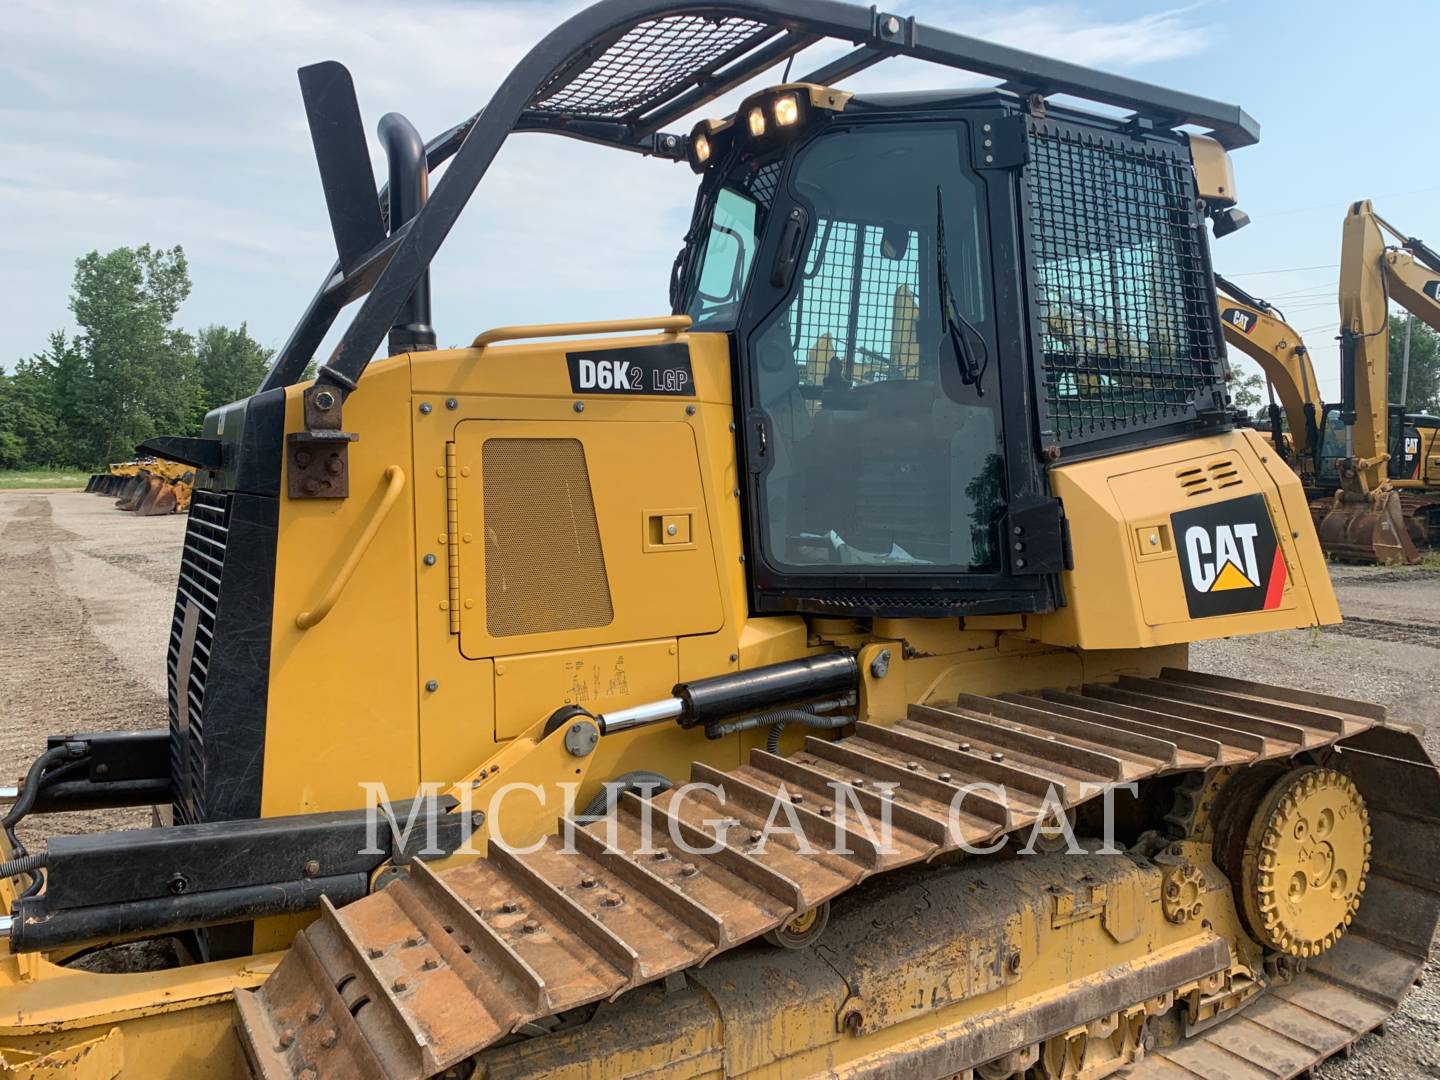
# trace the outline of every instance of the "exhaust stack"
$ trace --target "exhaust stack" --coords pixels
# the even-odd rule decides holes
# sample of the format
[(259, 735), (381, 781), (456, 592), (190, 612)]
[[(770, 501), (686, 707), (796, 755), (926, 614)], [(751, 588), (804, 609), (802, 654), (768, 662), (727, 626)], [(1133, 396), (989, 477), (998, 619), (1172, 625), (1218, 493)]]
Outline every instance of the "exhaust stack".
[[(386, 154), (388, 165), (388, 227), (391, 235), (417, 215), (428, 197), (428, 170), (424, 142), (417, 130), (404, 116), (394, 112), (383, 115), (378, 126), (378, 134)], [(420, 278), (389, 332), (389, 355), (410, 351), (435, 349), (436, 337), (431, 321), (430, 279), (428, 269)]]

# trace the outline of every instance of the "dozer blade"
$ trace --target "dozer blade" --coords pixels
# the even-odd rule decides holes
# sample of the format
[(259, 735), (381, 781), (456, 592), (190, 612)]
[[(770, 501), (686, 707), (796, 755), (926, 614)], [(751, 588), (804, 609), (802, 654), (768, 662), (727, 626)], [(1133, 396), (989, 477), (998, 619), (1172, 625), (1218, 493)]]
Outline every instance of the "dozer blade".
[(137, 516), (160, 516), (175, 513), (177, 506), (177, 499), (174, 485), (157, 477), (152, 479), (147, 492), (142, 498), (136, 509)]
[(1368, 501), (1351, 500), (1338, 493), (1329, 511), (1319, 523), (1319, 539), (1326, 554), (1340, 561), (1379, 565), (1414, 564), (1420, 562), (1420, 555), (1406, 525), (1401, 502), (1397, 493), (1392, 490), (1373, 493)]
[[(467, 1061), (516, 1031), (537, 1035), (544, 1019), (664, 979), (786, 925), (873, 877), (911, 866), (903, 875), (865, 884), (866, 920), (891, 909), (901, 883), (949, 873), (915, 865), (1031, 827), (1041, 818), (1097, 798), (1108, 789), (1169, 774), (1273, 763), (1332, 748), (1372, 809), (1375, 865), (1355, 929), (1297, 980), (1247, 1002), (1245, 1027), (1208, 1027), (1133, 1066), (1139, 1076), (1236, 1075), (1234, 1058), (1260, 1063), (1243, 1075), (1293, 1076), (1385, 1021), (1422, 968), (1440, 912), (1440, 780), (1413, 736), (1386, 728), (1383, 709), (1338, 698), (1167, 668), (1161, 676), (1038, 694), (962, 695), (945, 707), (917, 706), (890, 727), (860, 722), (852, 736), (833, 743), (813, 737), (790, 759), (755, 751), (746, 765), (725, 774), (697, 763), (691, 776), (724, 792), (625, 796), (613, 817), (574, 828), (569, 851), (553, 841), (522, 855), (492, 840), (486, 857), (439, 874), (413, 862), (408, 877), (338, 911), (328, 904), (259, 991), (238, 993), (239, 1031), (253, 1070), (264, 1079), (342, 1075), (425, 1078)], [(1135, 865), (1120, 854), (1061, 882), (1027, 863), (969, 859), (961, 894), (989, 889), (963, 911), (946, 909), (924, 925), (939, 952), (907, 954), (901, 937), (877, 952), (849, 954), (850, 935), (814, 948), (858, 1003), (818, 999), (798, 972), (769, 977), (765, 954), (739, 953), (688, 977), (718, 1008), (755, 1009), (754, 1023), (695, 1036), (709, 1050), (770, 1024), (774, 1055), (807, 1053), (806, 1040), (872, 1039), (843, 1052), (853, 1062), (873, 1046), (879, 1057), (845, 1075), (958, 1074), (1014, 1053), (1018, 1062), (1042, 1041), (1174, 992), (1225, 965), (1229, 947), (1208, 926), (1124, 972), (1069, 973), (1057, 984), (1041, 971), (1024, 984), (1025, 950), (998, 952), (983, 926), (1036, 925), (1008, 910), (1022, 900), (1003, 883), (1016, 874), (1027, 879), (1024, 901), (1059, 928), (1074, 923), (1058, 896), (1098, 897), (1112, 874), (1116, 895), (1159, 895), (1155, 869), (1137, 885)], [(673, 1037), (648, 990), (597, 1014), (572, 1047), (555, 1035), (494, 1049), (479, 1059), (486, 1075), (521, 1076), (586, 1064), (588, 1037), (612, 1021), (687, 1076), (706, 1074), (654, 1047)], [(906, 1044), (904, 1063), (877, 1032), (893, 1023), (1002, 990), (990, 1023), (938, 1029)], [(873, 817), (888, 787), (894, 834), (883, 847), (832, 810), (840, 787)], [(897, 971), (888, 985), (914, 985), (904, 1016), (866, 1011), (864, 985), (886, 958)], [(830, 1010), (782, 1034), (769, 1012), (776, 993), (786, 1010)], [(799, 827), (754, 843), (781, 798), (789, 803)], [(943, 970), (934, 989), (910, 978), (910, 960)], [(983, 785), (1004, 785), (1009, 801), (985, 797)], [(666, 837), (685, 839), (687, 851), (666, 850)], [(690, 1019), (706, 1024), (713, 1013), (701, 1008)], [(938, 876), (932, 906), (943, 909)], [(1064, 952), (1066, 937), (1045, 946)]]

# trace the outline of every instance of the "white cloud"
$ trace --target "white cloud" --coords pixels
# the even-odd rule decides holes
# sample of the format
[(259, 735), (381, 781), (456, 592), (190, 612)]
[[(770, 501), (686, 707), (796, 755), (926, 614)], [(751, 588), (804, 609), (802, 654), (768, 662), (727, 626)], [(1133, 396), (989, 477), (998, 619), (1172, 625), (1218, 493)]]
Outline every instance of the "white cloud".
[[(282, 342), (334, 255), (295, 78), (297, 66), (337, 58), (351, 68), (369, 131), (384, 111), (402, 111), (430, 136), (479, 108), (513, 63), (580, 3), (443, 1), (401, 6), (377, 0), (303, 0), (265, 5), (199, 0), (71, 0), (11, 0), (6, 6), (7, 54), (0, 69), (0, 197), (12, 211), (0, 236), (0, 291), (10, 308), (0, 362), (37, 350), (49, 330), (68, 321), (66, 302), (75, 257), (96, 246), (183, 243), (190, 258), (196, 289), (180, 316), (188, 326), (245, 320), (268, 345)], [(664, 308), (668, 268), (687, 221), (694, 183), (686, 168), (533, 134), (508, 142), (434, 266), (436, 321), (442, 343), (459, 343), (491, 324), (650, 313)], [(1017, 8), (935, 2), (911, 9), (924, 21), (1071, 61), (1131, 72), (1206, 48), (1210, 40), (1190, 9), (1159, 10), (1133, 18), (1096, 17), (1082, 4), (1032, 4)], [(919, 64), (886, 64), (853, 80), (856, 88), (880, 89), (973, 84), (965, 75)], [(818, 48), (796, 60), (796, 75), (826, 59)]]

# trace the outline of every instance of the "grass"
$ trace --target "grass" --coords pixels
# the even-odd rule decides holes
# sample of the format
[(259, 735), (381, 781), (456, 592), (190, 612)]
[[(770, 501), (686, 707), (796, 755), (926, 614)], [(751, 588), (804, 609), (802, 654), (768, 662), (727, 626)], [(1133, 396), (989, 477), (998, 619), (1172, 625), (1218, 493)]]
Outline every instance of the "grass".
[(83, 489), (90, 475), (73, 470), (28, 470), (26, 471), (0, 471), (0, 490), (53, 489)]

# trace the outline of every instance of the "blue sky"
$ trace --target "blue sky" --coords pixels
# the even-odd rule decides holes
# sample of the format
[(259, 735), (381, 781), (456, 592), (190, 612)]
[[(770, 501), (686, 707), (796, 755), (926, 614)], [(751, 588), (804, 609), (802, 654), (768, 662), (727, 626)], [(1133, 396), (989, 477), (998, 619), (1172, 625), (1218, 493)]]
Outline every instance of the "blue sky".
[[(0, 197), (9, 208), (0, 236), (0, 365), (40, 349), (49, 330), (71, 325), (67, 302), (74, 258), (91, 249), (143, 243), (185, 245), (196, 286), (179, 319), (188, 328), (247, 320), (253, 334), (269, 347), (281, 344), (334, 255), (294, 75), (301, 64), (334, 57), (352, 68), (368, 130), (384, 111), (401, 110), (429, 137), (479, 107), (507, 67), (577, 3), (434, 0), (413, 6), (362, 0), (297, 0), (264, 4), (193, 0), (68, 0), (6, 0), (7, 47), (0, 57)], [(1182, 6), (1115, 1), (1011, 4), (930, 1), (898, 9), (969, 34), (1239, 103), (1262, 122), (1261, 144), (1234, 155), (1241, 201), (1255, 223), (1215, 246), (1216, 268), (1281, 306), (1310, 344), (1326, 397), (1336, 394), (1335, 290), (1340, 224), (1348, 200), (1371, 196), (1382, 214), (1410, 233), (1440, 242), (1440, 144), (1433, 136), (1431, 75), (1418, 61), (1440, 30), (1440, 6), (1432, 0), (1394, 0), (1366, 6), (1361, 23), (1352, 4), (1213, 0)], [(459, 344), (495, 324), (648, 314), (664, 310), (667, 272), (687, 219), (694, 177), (684, 168), (542, 136), (512, 138), (434, 266), (435, 319), (441, 344)], [(956, 72), (892, 62), (846, 84), (858, 88), (957, 85)]]

